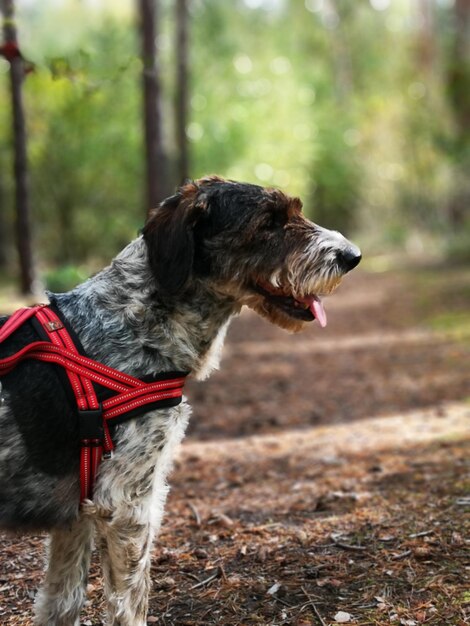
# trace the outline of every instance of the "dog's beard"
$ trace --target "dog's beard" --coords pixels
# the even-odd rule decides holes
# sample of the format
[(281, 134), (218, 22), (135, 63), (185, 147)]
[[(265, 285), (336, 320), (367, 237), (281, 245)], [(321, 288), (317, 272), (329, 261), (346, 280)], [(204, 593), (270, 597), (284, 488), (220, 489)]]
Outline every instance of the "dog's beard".
[(264, 318), (275, 325), (283, 329), (294, 333), (302, 331), (309, 322), (304, 320), (294, 318), (285, 313), (268, 301), (260, 296), (256, 295), (252, 295), (245, 300), (244, 304)]
[[(229, 297), (240, 306), (246, 305), (261, 316), (277, 326), (291, 332), (298, 332), (304, 329), (308, 323), (316, 320), (321, 327), (325, 327), (327, 323), (326, 314), (322, 303), (321, 296), (330, 295), (338, 286), (342, 278), (334, 271), (327, 270), (314, 272), (310, 271), (306, 268), (302, 268), (304, 276), (294, 275), (291, 269), (283, 268), (272, 272), (268, 276), (262, 277), (261, 272), (250, 277), (246, 284), (241, 283), (239, 274), (229, 279), (222, 279), (212, 282), (211, 287), (221, 295)], [(296, 266), (300, 274), (300, 267)]]

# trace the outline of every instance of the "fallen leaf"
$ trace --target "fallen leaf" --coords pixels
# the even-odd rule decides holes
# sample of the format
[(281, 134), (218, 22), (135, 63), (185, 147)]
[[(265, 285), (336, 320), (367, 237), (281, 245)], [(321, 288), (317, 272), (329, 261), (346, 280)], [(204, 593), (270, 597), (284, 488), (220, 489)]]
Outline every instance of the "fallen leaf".
[(334, 617), (334, 620), (338, 623), (347, 623), (351, 621), (352, 617), (349, 613), (343, 611), (339, 611)]
[(257, 561), (261, 563), (263, 563), (266, 561), (269, 554), (269, 550), (266, 546), (262, 546), (259, 550), (256, 556)]
[(196, 558), (201, 560), (203, 559), (207, 559), (209, 555), (208, 554), (204, 549), (200, 548), (196, 548), (193, 553)]
[(460, 546), (464, 545), (464, 541), (462, 535), (457, 532), (454, 531), (452, 534), (451, 540), (451, 544), (456, 546)]
[(272, 595), (276, 594), (279, 590), (281, 588), (281, 584), (279, 583), (275, 583), (268, 589), (267, 594)]
[(155, 581), (155, 587), (160, 590), (168, 590), (174, 588), (176, 584), (175, 579), (171, 577), (164, 577)]
[(432, 551), (431, 548), (425, 545), (421, 545), (423, 546), (418, 546), (414, 548), (413, 553), (415, 557), (420, 558), (424, 558), (430, 555)]

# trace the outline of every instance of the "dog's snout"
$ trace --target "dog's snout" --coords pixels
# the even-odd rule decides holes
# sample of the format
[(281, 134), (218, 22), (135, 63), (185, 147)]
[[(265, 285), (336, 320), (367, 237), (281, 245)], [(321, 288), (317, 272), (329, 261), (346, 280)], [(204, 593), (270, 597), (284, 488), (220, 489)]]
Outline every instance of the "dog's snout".
[(362, 256), (360, 249), (356, 245), (350, 244), (338, 252), (338, 261), (341, 267), (347, 272), (351, 271), (353, 269), (358, 265), (361, 260)]

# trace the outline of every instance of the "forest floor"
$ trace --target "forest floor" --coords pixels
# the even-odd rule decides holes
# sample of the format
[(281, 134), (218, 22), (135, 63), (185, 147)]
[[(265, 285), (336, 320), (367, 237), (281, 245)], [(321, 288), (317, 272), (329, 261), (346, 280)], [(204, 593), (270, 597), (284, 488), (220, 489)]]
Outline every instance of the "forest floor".
[[(363, 626), (462, 626), (470, 623), (470, 477), (470, 271), (462, 269), (417, 268), (408, 271), (355, 271), (326, 305), (330, 325), (323, 331), (314, 323), (304, 334), (288, 335), (246, 311), (230, 329), (220, 370), (204, 383), (191, 383), (187, 392), (194, 409), (191, 426), (171, 477), (171, 493), (152, 564), (153, 585), (148, 623), (164, 626), (216, 625), (227, 626), (322, 626), (345, 623)], [(33, 598), (43, 572), (42, 538), (2, 536), (3, 552), (0, 563), (0, 626), (29, 626)], [(96, 558), (93, 563), (83, 624), (97, 626), (102, 623), (101, 575)]]

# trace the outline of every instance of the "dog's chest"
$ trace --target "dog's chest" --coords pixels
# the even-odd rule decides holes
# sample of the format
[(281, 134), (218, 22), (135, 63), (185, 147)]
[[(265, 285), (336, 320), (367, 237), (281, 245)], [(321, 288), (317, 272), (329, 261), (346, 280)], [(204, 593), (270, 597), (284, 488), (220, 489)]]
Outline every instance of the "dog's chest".
[(131, 421), (118, 427), (115, 435), (116, 451), (112, 459), (104, 461), (101, 466), (94, 499), (98, 507), (111, 510), (120, 505), (123, 495), (125, 501), (130, 501), (137, 497), (141, 498), (147, 496), (151, 499), (158, 485), (164, 484), (167, 474), (171, 467), (176, 450), (184, 435), (190, 415), (190, 408), (186, 401), (175, 407), (151, 412), (139, 419)]

